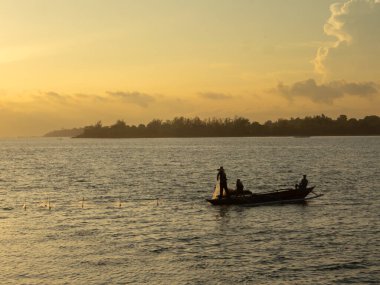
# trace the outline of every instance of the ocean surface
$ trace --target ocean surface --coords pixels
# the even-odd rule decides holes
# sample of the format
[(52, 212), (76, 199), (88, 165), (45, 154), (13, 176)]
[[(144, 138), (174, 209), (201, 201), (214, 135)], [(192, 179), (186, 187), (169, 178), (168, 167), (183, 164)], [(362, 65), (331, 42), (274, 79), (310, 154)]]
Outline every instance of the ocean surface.
[[(290, 138), (113, 139), (62, 139), (54, 138), (0, 139), (0, 284), (380, 284), (380, 137), (328, 137)], [(310, 185), (316, 185), (315, 191), (325, 195), (306, 204), (277, 205), (253, 207), (218, 207), (209, 205), (204, 199), (211, 196), (215, 182), (217, 169), (224, 165), (231, 188), (239, 177), (247, 189), (259, 193), (293, 186), (307, 173)]]

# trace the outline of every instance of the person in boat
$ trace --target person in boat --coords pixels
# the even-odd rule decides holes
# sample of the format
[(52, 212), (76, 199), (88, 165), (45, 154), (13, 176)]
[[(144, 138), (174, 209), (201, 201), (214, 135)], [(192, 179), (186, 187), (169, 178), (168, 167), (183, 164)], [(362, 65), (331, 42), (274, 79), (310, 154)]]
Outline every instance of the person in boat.
[(306, 189), (308, 184), (308, 180), (306, 179), (306, 175), (303, 175), (303, 177), (298, 187), (299, 190), (304, 190)]
[(241, 180), (239, 179), (237, 179), (236, 184), (236, 191), (238, 195), (242, 194), (244, 190), (244, 186)]
[(218, 170), (217, 179), (219, 181), (220, 185), (220, 193), (219, 198), (222, 198), (223, 196), (223, 189), (228, 197), (229, 194), (227, 186), (227, 179), (226, 174), (222, 165)]

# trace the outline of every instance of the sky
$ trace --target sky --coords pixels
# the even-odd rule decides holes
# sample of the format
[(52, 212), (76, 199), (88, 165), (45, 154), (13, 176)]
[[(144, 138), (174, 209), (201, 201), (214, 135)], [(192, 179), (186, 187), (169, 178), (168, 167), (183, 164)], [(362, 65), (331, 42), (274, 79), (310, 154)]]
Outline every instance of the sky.
[(349, 117), (361, 118), (367, 115), (380, 115), (380, 0), (126, 0), (0, 0), (0, 137), (39, 136), (51, 130), (86, 126), (101, 121), (108, 126), (120, 119), (129, 124), (147, 123), (153, 119), (167, 120), (178, 116), (208, 118), (222, 118), (240, 116), (259, 122), (276, 119), (324, 114), (334, 118), (344, 113)]

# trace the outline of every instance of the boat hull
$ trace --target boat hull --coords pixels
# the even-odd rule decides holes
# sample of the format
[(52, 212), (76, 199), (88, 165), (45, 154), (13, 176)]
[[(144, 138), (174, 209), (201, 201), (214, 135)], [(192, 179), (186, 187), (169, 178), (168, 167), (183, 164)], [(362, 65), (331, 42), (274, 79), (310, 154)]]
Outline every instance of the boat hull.
[(273, 192), (259, 194), (239, 195), (232, 195), (229, 197), (224, 197), (221, 199), (205, 199), (213, 205), (256, 205), (261, 204), (284, 203), (290, 203), (297, 202), (305, 200), (306, 196), (316, 187), (313, 187), (309, 187), (303, 190), (299, 190), (291, 189)]

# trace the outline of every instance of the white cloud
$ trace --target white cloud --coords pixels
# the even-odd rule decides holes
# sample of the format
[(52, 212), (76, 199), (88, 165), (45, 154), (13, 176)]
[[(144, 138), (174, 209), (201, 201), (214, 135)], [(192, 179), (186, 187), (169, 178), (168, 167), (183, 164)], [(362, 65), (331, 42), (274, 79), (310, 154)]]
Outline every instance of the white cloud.
[(372, 72), (378, 72), (378, 68), (380, 63), (379, 59), (380, 43), (380, 0), (350, 0), (343, 3), (335, 3), (330, 6), (331, 15), (324, 26), (324, 33), (329, 36), (334, 37), (335, 41), (326, 42), (317, 50), (317, 54), (313, 61), (315, 72), (325, 76), (333, 74), (337, 77), (343, 77), (336, 73), (346, 74), (350, 72), (354, 73), (360, 71), (365, 73)]

